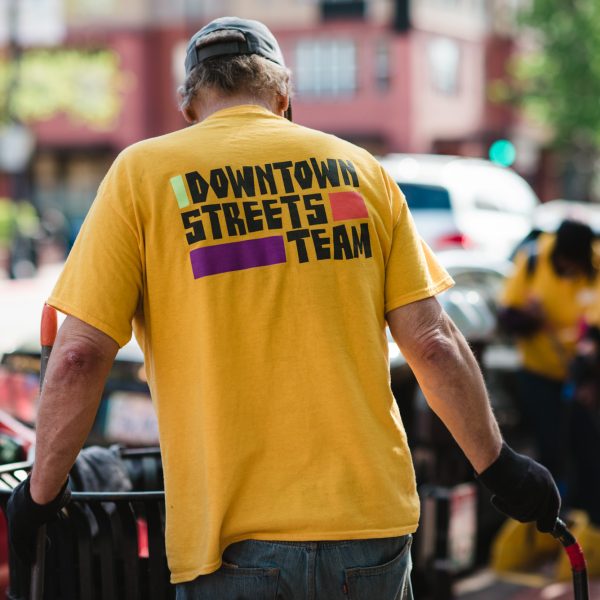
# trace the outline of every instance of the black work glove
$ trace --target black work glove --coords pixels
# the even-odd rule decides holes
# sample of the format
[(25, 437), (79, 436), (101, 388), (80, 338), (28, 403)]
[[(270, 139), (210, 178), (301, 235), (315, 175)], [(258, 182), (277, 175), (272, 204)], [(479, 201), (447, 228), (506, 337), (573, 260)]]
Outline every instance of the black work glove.
[(549, 471), (542, 465), (528, 457), (515, 452), (504, 442), (500, 454), (494, 463), (476, 477), (492, 494), (491, 502), (500, 511), (508, 516), (521, 522), (536, 522), (538, 530), (542, 532), (549, 532), (553, 531), (559, 511), (561, 500), (555, 483)]
[(35, 559), (35, 550), (36, 538), (39, 527), (55, 518), (59, 510), (63, 508), (70, 500), (71, 492), (67, 481), (55, 499), (49, 503), (41, 505), (33, 501), (30, 492), (30, 476), (14, 489), (7, 503), (6, 513), (8, 525), (9, 543), (10, 551), (26, 564), (32, 564)]

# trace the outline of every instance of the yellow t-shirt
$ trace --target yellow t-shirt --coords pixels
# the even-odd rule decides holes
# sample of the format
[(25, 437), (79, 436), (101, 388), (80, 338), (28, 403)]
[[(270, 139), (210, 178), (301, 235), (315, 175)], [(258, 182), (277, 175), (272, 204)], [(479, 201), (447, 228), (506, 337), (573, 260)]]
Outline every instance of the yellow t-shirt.
[(537, 256), (533, 272), (528, 272), (528, 251), (523, 251), (517, 255), (515, 262), (515, 271), (508, 280), (501, 301), (503, 305), (518, 308), (522, 307), (532, 300), (539, 302), (546, 318), (546, 325), (541, 331), (528, 337), (519, 338), (517, 343), (521, 354), (523, 367), (538, 374), (558, 380), (566, 379), (569, 362), (573, 359), (581, 324), (596, 302), (595, 282), (583, 277), (573, 279), (561, 278), (554, 271), (550, 259), (555, 237), (551, 234), (542, 234), (537, 240)]
[(131, 146), (118, 157), (102, 184), (49, 303), (105, 332), (123, 346), (131, 337), (132, 325), (144, 353), (149, 382), (158, 417), (165, 478), (167, 515), (166, 544), (174, 584), (217, 570), (225, 546), (243, 539), (306, 541), (388, 537), (415, 531), (419, 510), (412, 464), (401, 419), (390, 389), (385, 320), (385, 312), (445, 290), (452, 281), (417, 235), (400, 189), (367, 152), (339, 139), (291, 123), (256, 105), (221, 110), (193, 127)]

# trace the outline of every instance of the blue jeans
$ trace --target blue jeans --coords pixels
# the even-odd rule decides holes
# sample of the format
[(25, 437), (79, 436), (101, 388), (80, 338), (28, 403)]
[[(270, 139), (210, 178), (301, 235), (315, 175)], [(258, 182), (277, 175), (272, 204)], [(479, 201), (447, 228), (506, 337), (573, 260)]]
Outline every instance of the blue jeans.
[(310, 542), (288, 542), (247, 540), (228, 546), (223, 555), (223, 565), (218, 571), (176, 586), (176, 600), (414, 600), (410, 579), (411, 562), (410, 551), (412, 537), (408, 535), (401, 537), (361, 540)]

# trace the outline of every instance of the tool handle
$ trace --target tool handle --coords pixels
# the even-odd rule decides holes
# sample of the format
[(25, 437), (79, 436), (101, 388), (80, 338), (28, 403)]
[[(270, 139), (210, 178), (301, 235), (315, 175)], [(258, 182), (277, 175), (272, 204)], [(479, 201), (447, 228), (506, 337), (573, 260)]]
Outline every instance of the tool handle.
[[(57, 336), (57, 311), (52, 307), (47, 304), (44, 304), (41, 321), (40, 334), (41, 349), (40, 362), (40, 394), (42, 389), (45, 378), (46, 370), (50, 355)], [(36, 539), (36, 553), (35, 562), (32, 566), (31, 572), (30, 589), (30, 596), (31, 600), (42, 600), (44, 591), (45, 561), (46, 525), (41, 525), (38, 531)]]
[(575, 538), (569, 530), (563, 520), (557, 518), (553, 531), (552, 530), (551, 535), (560, 541), (565, 548), (577, 543)]
[(557, 519), (555, 526), (551, 534), (561, 542), (569, 559), (573, 575), (573, 584), (575, 600), (589, 600), (589, 595), (586, 563), (584, 554), (580, 545), (561, 519)]
[(54, 343), (57, 335), (57, 310), (47, 304), (44, 304), (42, 314), (40, 336), (41, 346), (51, 347)]
[(55, 309), (47, 304), (44, 304), (41, 321), (40, 336), (41, 347), (40, 370), (40, 392), (44, 381), (46, 369), (51, 352), (53, 346), (57, 335), (57, 313)]
[(46, 529), (46, 525), (44, 524), (39, 527), (36, 539), (36, 551), (35, 562), (32, 566), (31, 574), (30, 593), (30, 600), (42, 600), (44, 592), (45, 561)]

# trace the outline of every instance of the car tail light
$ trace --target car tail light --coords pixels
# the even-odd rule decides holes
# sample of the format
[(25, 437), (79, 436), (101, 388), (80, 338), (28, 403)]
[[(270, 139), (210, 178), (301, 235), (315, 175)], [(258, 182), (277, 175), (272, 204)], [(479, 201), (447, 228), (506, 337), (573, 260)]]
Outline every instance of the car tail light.
[(34, 374), (14, 372), (3, 367), (0, 367), (0, 409), (8, 413), (21, 421), (32, 424), (35, 420), (36, 406), (37, 398), (39, 394), (39, 384), (38, 379)]
[(458, 232), (442, 235), (441, 237), (437, 238), (435, 245), (435, 249), (440, 250), (459, 247), (464, 248), (471, 248), (473, 245), (472, 241), (465, 235)]

